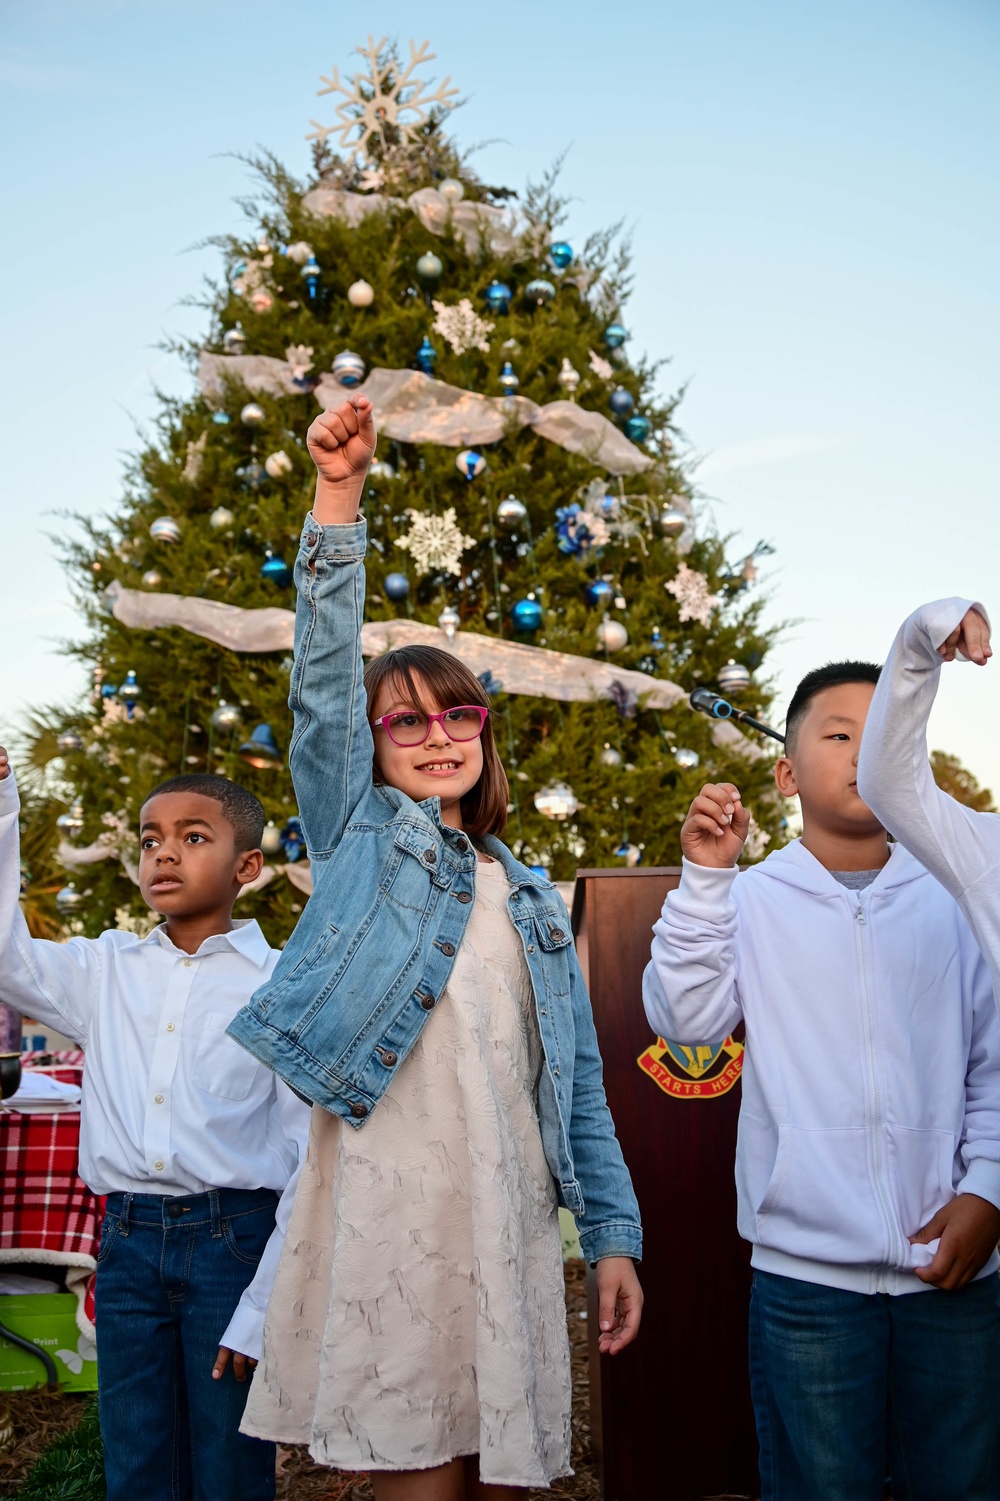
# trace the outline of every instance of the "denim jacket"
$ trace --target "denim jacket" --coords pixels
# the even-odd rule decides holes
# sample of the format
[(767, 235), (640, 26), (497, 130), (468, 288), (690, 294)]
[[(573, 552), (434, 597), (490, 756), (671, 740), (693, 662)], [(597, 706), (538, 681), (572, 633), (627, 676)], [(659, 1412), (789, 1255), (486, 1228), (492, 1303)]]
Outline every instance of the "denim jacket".
[[(437, 796), (416, 803), (400, 790), (373, 784), (373, 737), (367, 714), (360, 641), (365, 581), (366, 523), (322, 526), (307, 517), (295, 569), (298, 597), (290, 703), (295, 718), (290, 761), (315, 889), (272, 975), (234, 1020), (228, 1033), (302, 1095), (360, 1129), (364, 1126), (445, 989), (474, 901), (477, 852), (467, 835), (442, 823)], [(638, 1207), (607, 1106), (592, 1011), (573, 944), (567, 910), (553, 884), (528, 871), (497, 838), (487, 837), (482, 848), (503, 864), (510, 884), (508, 912), (524, 946), (544, 1053), (537, 1103), (544, 1149), (563, 1205), (575, 1215), (586, 1259), (642, 1254)]]

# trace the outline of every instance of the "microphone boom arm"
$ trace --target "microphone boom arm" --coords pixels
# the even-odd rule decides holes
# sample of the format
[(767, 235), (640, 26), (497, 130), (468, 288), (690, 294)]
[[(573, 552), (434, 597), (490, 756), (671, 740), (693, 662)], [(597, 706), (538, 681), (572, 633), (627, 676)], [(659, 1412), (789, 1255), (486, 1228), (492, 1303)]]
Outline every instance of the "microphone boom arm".
[(707, 688), (698, 688), (691, 693), (689, 700), (692, 708), (715, 719), (733, 719), (785, 745), (785, 735), (745, 712), (734, 707), (730, 703)]

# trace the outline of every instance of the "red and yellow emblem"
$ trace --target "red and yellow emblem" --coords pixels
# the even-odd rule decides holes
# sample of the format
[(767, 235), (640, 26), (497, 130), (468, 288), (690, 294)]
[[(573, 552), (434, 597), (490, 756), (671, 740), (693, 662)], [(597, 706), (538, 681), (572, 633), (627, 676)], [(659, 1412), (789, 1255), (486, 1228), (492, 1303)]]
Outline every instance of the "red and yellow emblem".
[(727, 1093), (737, 1081), (742, 1071), (744, 1046), (731, 1035), (720, 1044), (686, 1045), (659, 1038), (639, 1056), (637, 1065), (665, 1092), (677, 1099), (710, 1099)]

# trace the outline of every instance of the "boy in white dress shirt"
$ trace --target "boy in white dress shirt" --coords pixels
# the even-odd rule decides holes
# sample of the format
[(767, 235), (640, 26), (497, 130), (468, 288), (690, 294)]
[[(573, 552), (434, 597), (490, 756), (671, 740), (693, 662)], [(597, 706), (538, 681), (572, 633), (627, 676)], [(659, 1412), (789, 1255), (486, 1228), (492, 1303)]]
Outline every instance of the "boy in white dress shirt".
[(255, 921), (233, 921), (234, 899), (261, 871), (262, 807), (250, 792), (222, 776), (179, 776), (153, 790), (141, 808), (139, 889), (150, 907), (165, 919), (146, 939), (112, 929), (94, 941), (76, 937), (63, 944), (31, 939), (19, 905), (18, 795), (6, 752), (0, 747), (0, 992), (8, 1002), (72, 1037), (85, 1050), (79, 1172), (93, 1192), (108, 1195), (96, 1281), (99, 1401), (109, 1501), (269, 1501), (275, 1494), (275, 1446), (238, 1433), (251, 1371), (259, 1357), (264, 1316), (308, 1134), (309, 1111), (279, 1079), (226, 1036), (226, 1027), (278, 961)]

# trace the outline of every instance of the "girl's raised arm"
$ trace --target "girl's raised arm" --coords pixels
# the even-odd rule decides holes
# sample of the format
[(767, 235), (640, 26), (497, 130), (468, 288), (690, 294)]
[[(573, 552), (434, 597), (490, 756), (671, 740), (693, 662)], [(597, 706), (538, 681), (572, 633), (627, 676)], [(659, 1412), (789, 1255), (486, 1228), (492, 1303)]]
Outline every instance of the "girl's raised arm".
[(354, 395), (337, 408), (326, 411), (311, 425), (306, 441), (318, 471), (315, 506), (305, 523), (295, 569), (297, 592), (294, 665), (291, 676), (289, 703), (295, 720), (289, 758), (303, 829), (312, 860), (327, 859), (339, 841), (350, 816), (371, 785), (373, 744), (367, 716), (360, 637), (364, 603), (366, 526), (357, 511), (376, 440), (371, 403), (362, 395)]

